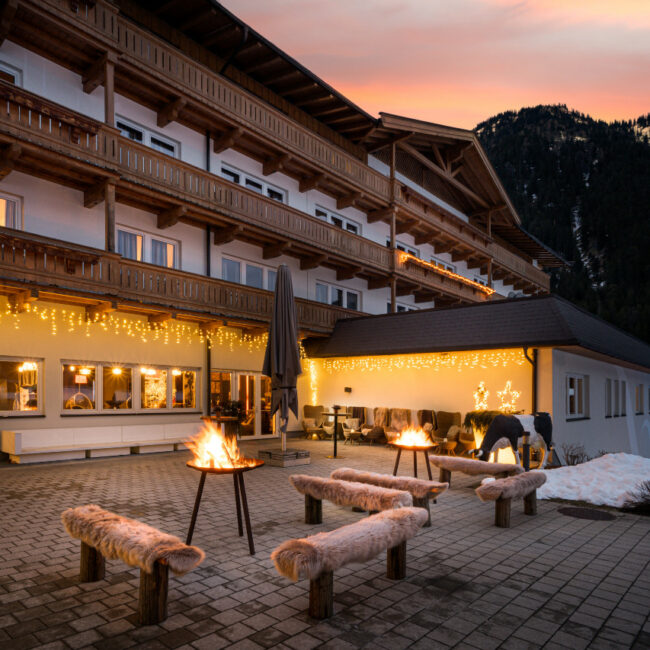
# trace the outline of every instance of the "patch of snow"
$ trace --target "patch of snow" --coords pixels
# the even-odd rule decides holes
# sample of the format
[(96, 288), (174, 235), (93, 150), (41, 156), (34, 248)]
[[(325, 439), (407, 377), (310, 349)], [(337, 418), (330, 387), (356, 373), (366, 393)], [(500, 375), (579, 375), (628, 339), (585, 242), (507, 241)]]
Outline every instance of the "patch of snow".
[(623, 453), (606, 454), (606, 455), (581, 464), (544, 471), (548, 480), (537, 492), (537, 498), (542, 499), (556, 498), (574, 501), (582, 501), (598, 505), (621, 507), (630, 497), (641, 482), (650, 480), (650, 459), (635, 455)]

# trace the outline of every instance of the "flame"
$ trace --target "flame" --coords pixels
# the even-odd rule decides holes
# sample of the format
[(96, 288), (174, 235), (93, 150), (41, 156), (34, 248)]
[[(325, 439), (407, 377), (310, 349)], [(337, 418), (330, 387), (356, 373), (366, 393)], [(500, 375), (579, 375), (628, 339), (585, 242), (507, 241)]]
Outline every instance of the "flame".
[(393, 442), (392, 444), (409, 447), (420, 447), (424, 448), (434, 446), (427, 432), (420, 428), (417, 429), (412, 427), (403, 430)]
[(257, 464), (256, 460), (243, 457), (238, 447), (236, 437), (226, 437), (222, 430), (218, 429), (210, 422), (206, 422), (202, 431), (184, 443), (194, 454), (193, 464), (198, 467), (216, 469), (229, 469), (243, 467), (251, 467)]

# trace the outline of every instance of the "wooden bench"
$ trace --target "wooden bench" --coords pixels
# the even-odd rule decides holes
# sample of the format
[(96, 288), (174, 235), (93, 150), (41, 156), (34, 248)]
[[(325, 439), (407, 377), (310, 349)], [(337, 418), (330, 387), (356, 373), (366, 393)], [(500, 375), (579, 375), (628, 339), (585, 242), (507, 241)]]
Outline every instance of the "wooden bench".
[(330, 617), (333, 613), (333, 572), (347, 564), (365, 562), (385, 550), (387, 554), (387, 578), (397, 580), (406, 576), (406, 541), (414, 536), (426, 521), (426, 513), (422, 508), (404, 507), (378, 513), (337, 529), (300, 539), (287, 540), (275, 549), (270, 556), (280, 574), (294, 581), (306, 578), (310, 580), (309, 603), (309, 615), (318, 619)]
[(481, 501), (495, 501), (495, 526), (506, 528), (510, 527), (510, 518), (511, 502), (513, 498), (524, 498), (524, 513), (528, 515), (536, 515), (537, 508), (536, 490), (546, 482), (546, 476), (544, 472), (534, 471), (486, 482), (475, 490)]
[(330, 479), (315, 476), (295, 474), (289, 477), (289, 481), (298, 492), (305, 495), (305, 524), (322, 524), (322, 500), (324, 499), (343, 507), (355, 507), (374, 512), (403, 507), (408, 507), (413, 505), (412, 497), (408, 492), (355, 482)]
[(451, 472), (458, 471), (467, 475), (488, 475), (497, 478), (502, 478), (523, 473), (524, 469), (520, 465), (505, 463), (492, 463), (486, 461), (464, 458), (434, 455), (430, 455), (429, 459), (431, 463), (440, 469), (439, 480), (451, 484)]
[(61, 516), (65, 528), (71, 537), (81, 540), (80, 578), (82, 582), (93, 582), (103, 579), (105, 574), (105, 558), (120, 559), (128, 565), (140, 568), (140, 580), (138, 610), (138, 622), (142, 625), (154, 624), (166, 620), (167, 613), (168, 569), (179, 575), (183, 575), (201, 563), (206, 555), (202, 550), (194, 546), (188, 546), (176, 537), (162, 532), (148, 525), (107, 511), (95, 505), (86, 505), (64, 511)]
[(414, 506), (426, 509), (428, 513), (428, 518), (425, 527), (430, 527), (431, 522), (429, 502), (432, 498), (435, 503), (438, 496), (448, 488), (450, 484), (414, 478), (359, 471), (351, 468), (340, 468), (330, 473), (330, 478), (347, 481), (356, 482), (409, 492), (411, 494)]

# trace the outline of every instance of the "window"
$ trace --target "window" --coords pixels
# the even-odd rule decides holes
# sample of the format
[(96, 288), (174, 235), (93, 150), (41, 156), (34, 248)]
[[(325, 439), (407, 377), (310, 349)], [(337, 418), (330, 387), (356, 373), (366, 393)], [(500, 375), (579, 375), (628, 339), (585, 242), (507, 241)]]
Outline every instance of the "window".
[(361, 225), (354, 221), (316, 205), (315, 210), (315, 216), (330, 223), (336, 227), (349, 232), (360, 235), (361, 233)]
[[(405, 244), (404, 242), (396, 241), (395, 250), (399, 250), (410, 254), (416, 257), (420, 258), (420, 253), (418, 249)], [(390, 249), (390, 239), (386, 239), (386, 246)]]
[(172, 380), (172, 408), (195, 408), (196, 404), (195, 394), (196, 388), (196, 372), (191, 370), (181, 370), (176, 368), (171, 370)]
[(620, 403), (619, 384), (619, 380), (613, 380), (613, 391), (614, 399), (613, 416), (618, 417), (620, 413), (620, 409), (619, 405)]
[(286, 190), (270, 184), (263, 180), (251, 175), (226, 165), (221, 165), (221, 176), (232, 182), (245, 187), (250, 190), (268, 197), (282, 203), (286, 203)]
[(267, 290), (271, 291), (275, 291), (276, 280), (277, 276), (277, 272), (273, 270), (267, 270)]
[(18, 229), (22, 229), (23, 225), (23, 220), (22, 197), (16, 196), (2, 192), (0, 195), (0, 226), (8, 228)]
[(483, 278), (480, 276), (474, 276), (473, 278), (474, 282), (478, 283), (484, 286), (487, 286), (487, 281)]
[(626, 387), (626, 381), (622, 380), (621, 383), (621, 404), (620, 415), (625, 417), (626, 413), (626, 398), (627, 394)]
[(588, 417), (587, 401), (588, 377), (583, 375), (567, 375), (566, 396), (566, 410), (568, 419), (581, 418)]
[[(418, 308), (408, 305), (401, 303), (396, 303), (396, 313), (401, 313), (411, 311), (416, 311)], [(387, 313), (392, 313), (391, 302), (387, 302)]]
[(41, 410), (39, 381), (41, 376), (42, 362), (38, 361), (3, 357), (0, 361), (0, 416), (4, 416), (24, 414), (33, 414)]
[(63, 373), (63, 410), (96, 410), (96, 369), (95, 365), (82, 364), (65, 364), (62, 369)]
[(0, 61), (0, 80), (19, 86), (22, 86), (22, 71), (19, 69), (11, 65), (4, 62)]
[(264, 269), (261, 267), (249, 264), (246, 264), (246, 284), (252, 287), (262, 289), (264, 288)]
[(361, 309), (360, 302), (360, 297), (359, 292), (338, 287), (320, 282), (316, 282), (316, 301), (357, 311)]
[(644, 393), (644, 385), (639, 383), (636, 387), (635, 396), (635, 414), (643, 414), (644, 409), (643, 405)]
[[(431, 263), (438, 267), (443, 269), (454, 273), (457, 271), (457, 267), (454, 265), (432, 255), (431, 259)], [(475, 278), (475, 280), (484, 284), (488, 284), (479, 278)]]
[(149, 367), (140, 367), (140, 373), (141, 377), (140, 388), (141, 407), (144, 409), (165, 409), (167, 406), (167, 370)]
[(607, 378), (605, 382), (605, 417), (611, 417), (613, 413), (612, 412), (613, 403), (612, 396), (612, 379)]
[(104, 366), (102, 370), (103, 382), (102, 400), (104, 409), (114, 410), (121, 409), (133, 409), (132, 391), (133, 379), (133, 373), (132, 368), (126, 368), (119, 366)]
[(179, 268), (180, 262), (178, 253), (179, 249), (179, 241), (163, 238), (158, 235), (152, 235), (145, 232), (141, 232), (119, 225), (117, 229), (117, 252), (125, 258), (138, 261), (142, 261), (169, 268)]
[(222, 275), (223, 279), (229, 282), (237, 283), (241, 283), (241, 262), (224, 258), (223, 257), (222, 264)]
[(251, 287), (273, 291), (275, 287), (277, 272), (270, 268), (238, 260), (223, 257), (222, 262), (222, 278), (229, 282), (244, 284)]
[(180, 143), (152, 131), (145, 127), (118, 116), (116, 120), (116, 125), (122, 135), (134, 141), (142, 144), (162, 153), (169, 155), (176, 158), (180, 158)]

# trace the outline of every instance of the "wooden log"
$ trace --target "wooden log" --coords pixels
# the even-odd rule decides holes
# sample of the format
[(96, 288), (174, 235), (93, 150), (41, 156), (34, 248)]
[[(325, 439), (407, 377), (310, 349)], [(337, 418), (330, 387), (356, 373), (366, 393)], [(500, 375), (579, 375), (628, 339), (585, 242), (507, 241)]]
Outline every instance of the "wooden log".
[(333, 613), (333, 572), (325, 572), (315, 579), (310, 581), (309, 602), (309, 607), (308, 612), (311, 617), (318, 619), (322, 619), (331, 617)]
[(449, 483), (450, 488), (451, 486), (451, 471), (446, 469), (440, 468), (439, 477), (439, 482), (445, 482)]
[(495, 501), (495, 526), (499, 527), (508, 528), (510, 527), (510, 521), (511, 499), (504, 499), (500, 498)]
[(150, 625), (159, 623), (167, 619), (168, 570), (168, 565), (160, 561), (156, 561), (153, 568), (153, 572), (150, 574), (141, 569), (140, 574), (140, 580), (138, 610), (138, 623), (141, 625)]
[(537, 505), (536, 490), (534, 490), (524, 497), (524, 514), (529, 515), (537, 515)]
[(416, 507), (423, 508), (427, 510), (428, 518), (423, 527), (431, 527), (431, 517), (429, 501), (429, 496), (424, 497), (420, 498), (413, 497), (413, 506)]
[(92, 582), (102, 580), (105, 576), (105, 558), (98, 550), (82, 541), (81, 546), (80, 571), (80, 578), (81, 582)]
[(394, 547), (387, 549), (387, 578), (395, 580), (406, 578), (406, 541), (404, 541)]
[(322, 500), (316, 499), (307, 494), (305, 496), (305, 523), (310, 524), (318, 524), (322, 523)]

